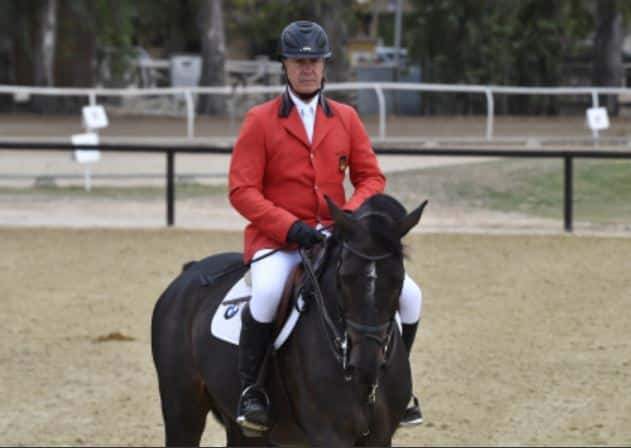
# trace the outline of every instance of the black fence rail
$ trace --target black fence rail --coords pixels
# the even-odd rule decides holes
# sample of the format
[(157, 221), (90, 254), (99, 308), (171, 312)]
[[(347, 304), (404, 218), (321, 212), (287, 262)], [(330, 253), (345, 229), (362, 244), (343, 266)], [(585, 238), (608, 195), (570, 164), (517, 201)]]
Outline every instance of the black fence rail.
[[(559, 159), (564, 161), (564, 230), (571, 233), (573, 227), (573, 159), (631, 159), (631, 151), (594, 149), (588, 150), (527, 150), (475, 149), (451, 149), (447, 148), (433, 149), (397, 148), (378, 147), (374, 151), (380, 155), (421, 157), (426, 156), (467, 157), (541, 158), (550, 159)], [(102, 151), (146, 153), (164, 153), (166, 157), (166, 226), (172, 226), (175, 222), (175, 173), (174, 167), (176, 153), (201, 154), (231, 154), (233, 147), (184, 144), (167, 144), (163, 145), (145, 144), (104, 143), (92, 146), (57, 143), (27, 142), (0, 142), (0, 150), (73, 151), (71, 150), (94, 149)]]

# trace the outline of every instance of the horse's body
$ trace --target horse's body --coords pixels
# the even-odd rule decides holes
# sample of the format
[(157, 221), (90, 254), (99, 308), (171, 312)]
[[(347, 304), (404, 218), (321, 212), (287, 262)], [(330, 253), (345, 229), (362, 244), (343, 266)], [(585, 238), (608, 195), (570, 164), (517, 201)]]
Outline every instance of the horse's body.
[[(274, 426), (260, 438), (245, 437), (234, 420), (240, 388), (237, 366), (237, 347), (209, 336), (210, 321), (223, 296), (244, 272), (241, 254), (229, 253), (209, 257), (194, 264), (180, 274), (160, 297), (154, 310), (152, 325), (152, 343), (154, 359), (158, 373), (167, 445), (199, 445), (209, 410), (225, 428), (228, 445), (302, 444), (336, 446), (369, 445), (388, 446), (402, 416), (411, 393), (411, 378), (408, 357), (397, 330), (388, 333), (388, 347), (374, 343), (379, 338), (385, 340), (385, 331), (365, 342), (362, 337), (376, 332), (374, 324), (381, 322), (376, 314), (353, 319), (373, 327), (363, 332), (348, 334), (356, 349), (350, 353), (351, 366), (344, 369), (334, 350), (332, 336), (323, 323), (321, 312), (315, 300), (311, 300), (288, 341), (271, 357), (265, 377), (265, 389), (271, 398)], [(345, 246), (337, 239), (331, 239), (327, 248), (329, 260), (324, 265), (319, 282), (325, 307), (339, 332), (345, 332), (345, 320), (351, 318), (340, 311), (351, 307), (343, 303), (338, 292), (340, 277), (338, 261), (342, 259)], [(222, 276), (212, 275), (228, 270), (233, 272)], [(368, 399), (377, 384), (374, 400)]]

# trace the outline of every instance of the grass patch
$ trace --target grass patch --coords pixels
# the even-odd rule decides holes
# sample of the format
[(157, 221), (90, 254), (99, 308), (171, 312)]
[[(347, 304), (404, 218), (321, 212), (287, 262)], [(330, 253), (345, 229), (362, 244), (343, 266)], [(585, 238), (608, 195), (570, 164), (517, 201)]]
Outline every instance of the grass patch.
[[(83, 186), (60, 186), (49, 185), (26, 188), (0, 188), (0, 194), (9, 195), (18, 195), (44, 197), (59, 198), (88, 198), (119, 199), (123, 200), (128, 199), (141, 200), (164, 199), (166, 192), (166, 188), (158, 186), (126, 186), (122, 187), (110, 186), (94, 186), (90, 192), (86, 192)], [(215, 195), (227, 195), (227, 185), (213, 185), (191, 184), (187, 183), (185, 184), (176, 184), (175, 191), (176, 199), (181, 199), (203, 197)]]
[[(448, 166), (398, 173), (388, 178), (388, 192), (401, 199), (408, 207), (417, 205), (420, 200), (427, 198), (434, 202), (447, 206), (455, 206), (472, 209), (488, 209), (505, 212), (515, 212), (546, 218), (560, 218), (563, 212), (563, 185), (564, 179), (563, 162), (559, 160), (537, 159), (503, 159), (466, 165)], [(631, 161), (598, 161), (578, 159), (574, 161), (574, 208), (576, 219), (596, 222), (631, 223)]]

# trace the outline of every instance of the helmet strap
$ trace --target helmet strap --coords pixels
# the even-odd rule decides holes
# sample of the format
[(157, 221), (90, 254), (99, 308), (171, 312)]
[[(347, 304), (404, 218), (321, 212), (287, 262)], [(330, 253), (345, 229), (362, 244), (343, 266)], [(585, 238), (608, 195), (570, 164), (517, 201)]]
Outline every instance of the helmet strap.
[(294, 88), (292, 87), (290, 83), (288, 83), (293, 93), (304, 102), (307, 103), (318, 94), (321, 90), (322, 89), (317, 89), (316, 91), (309, 93), (300, 93), (296, 92)]

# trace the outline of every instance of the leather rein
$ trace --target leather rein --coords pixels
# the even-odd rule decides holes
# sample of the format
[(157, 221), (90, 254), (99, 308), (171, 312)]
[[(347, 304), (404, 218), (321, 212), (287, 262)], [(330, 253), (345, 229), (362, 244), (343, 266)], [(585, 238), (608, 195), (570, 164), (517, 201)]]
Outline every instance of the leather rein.
[[(349, 329), (358, 333), (361, 339), (368, 339), (384, 349), (384, 355), (387, 359), (394, 329), (394, 317), (382, 324), (374, 325), (363, 324), (347, 318), (342, 314), (344, 328), (342, 332), (335, 324), (326, 306), (320, 286), (312, 264), (309, 258), (301, 248), (299, 251), (305, 270), (311, 281), (316, 304), (319, 309), (325, 331), (329, 333), (332, 338), (326, 338), (335, 357), (342, 367), (345, 373), (345, 380), (350, 381), (351, 377), (348, 373), (349, 361)], [(390, 252), (377, 255), (369, 255), (352, 246), (344, 240), (342, 247), (361, 259), (372, 262), (384, 260), (394, 255)], [(368, 398), (374, 402), (374, 395)], [(387, 329), (385, 336), (380, 336)]]

